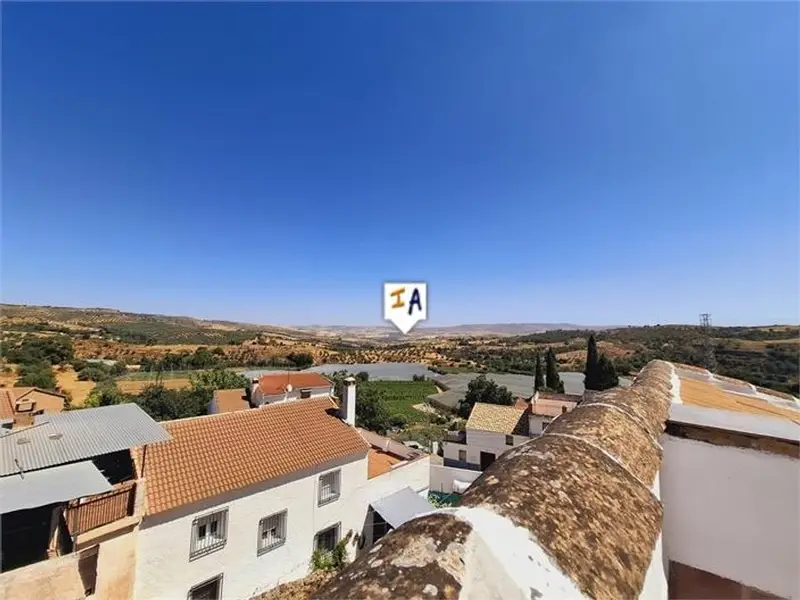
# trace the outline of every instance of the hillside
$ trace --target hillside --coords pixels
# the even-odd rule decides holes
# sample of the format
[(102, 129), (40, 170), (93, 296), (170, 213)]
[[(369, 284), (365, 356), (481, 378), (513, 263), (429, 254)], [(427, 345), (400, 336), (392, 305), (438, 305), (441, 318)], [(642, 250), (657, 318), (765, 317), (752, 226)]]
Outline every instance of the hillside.
[[(570, 324), (492, 324), (434, 328), (420, 327), (416, 335), (401, 337), (388, 327), (281, 327), (185, 317), (132, 313), (111, 309), (10, 305), (1, 305), (0, 324), (5, 349), (16, 346), (27, 336), (66, 336), (71, 339), (77, 359), (103, 358), (170, 370), (201, 368), (213, 363), (234, 366), (292, 366), (296, 354), (308, 355), (315, 364), (336, 363), (416, 362), (447, 370), (532, 373), (536, 354), (552, 345), (564, 370), (582, 370), (589, 330)], [(760, 327), (714, 327), (710, 332), (717, 362), (717, 372), (785, 392), (797, 393), (800, 352), (800, 328), (792, 324)], [(596, 328), (599, 349), (613, 359), (621, 375), (635, 370), (657, 357), (701, 366), (704, 362), (706, 339), (698, 326), (662, 325), (645, 327)]]

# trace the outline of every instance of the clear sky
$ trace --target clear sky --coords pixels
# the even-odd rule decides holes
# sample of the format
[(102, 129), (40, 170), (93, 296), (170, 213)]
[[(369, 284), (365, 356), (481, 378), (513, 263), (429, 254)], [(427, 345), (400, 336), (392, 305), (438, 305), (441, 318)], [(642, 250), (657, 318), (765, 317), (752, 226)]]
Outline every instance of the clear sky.
[(710, 312), (717, 325), (798, 321), (800, 310), (798, 102), (798, 5), (794, 3), (578, 2), (490, 4), (191, 4), (175, 3), (4, 3), (2, 18), (2, 301), (87, 306), (281, 324), (380, 324), (382, 280), (427, 280), (430, 294), (429, 325), (508, 322), (567, 322), (590, 324), (697, 322), (699, 312)]

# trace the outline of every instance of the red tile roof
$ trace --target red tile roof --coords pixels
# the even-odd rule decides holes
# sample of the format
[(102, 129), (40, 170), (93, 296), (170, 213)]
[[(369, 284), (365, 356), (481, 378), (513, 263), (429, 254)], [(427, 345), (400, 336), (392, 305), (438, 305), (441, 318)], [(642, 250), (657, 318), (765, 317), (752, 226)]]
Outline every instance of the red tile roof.
[(332, 382), (317, 372), (292, 372), (288, 373), (263, 375), (260, 379), (258, 384), (260, 392), (266, 395), (273, 395), (282, 394), (285, 390), (287, 384), (291, 384), (294, 390), (310, 388), (332, 387)]
[(220, 390), (214, 391), (214, 399), (216, 407), (216, 413), (224, 413), (233, 412), (250, 409), (251, 407), (247, 400), (244, 388), (240, 389)]
[(147, 501), (147, 514), (151, 515), (276, 478), (285, 476), (341, 459), (366, 457), (369, 447), (356, 429), (345, 424), (332, 412), (335, 406), (330, 398), (315, 398), (271, 405), (256, 409), (171, 421), (161, 423), (171, 436), (172, 440), (148, 445), (145, 453), (141, 447), (134, 453), (140, 475), (146, 479)]

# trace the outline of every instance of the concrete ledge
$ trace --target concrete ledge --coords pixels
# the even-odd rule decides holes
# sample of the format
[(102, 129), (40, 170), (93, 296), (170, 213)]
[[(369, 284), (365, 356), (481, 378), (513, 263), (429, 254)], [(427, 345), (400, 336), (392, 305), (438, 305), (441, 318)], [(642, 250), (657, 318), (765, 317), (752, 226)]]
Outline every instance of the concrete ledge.
[(74, 541), (75, 551), (81, 550), (93, 545), (98, 544), (110, 538), (127, 533), (139, 524), (141, 520), (141, 516), (130, 516), (91, 530), (79, 535), (75, 537)]

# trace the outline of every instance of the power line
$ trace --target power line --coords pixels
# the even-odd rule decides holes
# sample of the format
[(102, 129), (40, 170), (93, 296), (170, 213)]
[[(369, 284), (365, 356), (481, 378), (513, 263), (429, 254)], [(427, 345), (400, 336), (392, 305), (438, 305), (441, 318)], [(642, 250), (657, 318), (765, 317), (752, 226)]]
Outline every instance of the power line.
[(710, 372), (714, 372), (717, 366), (716, 362), (714, 346), (711, 329), (711, 313), (700, 313), (700, 325), (703, 336), (704, 346), (704, 365)]

